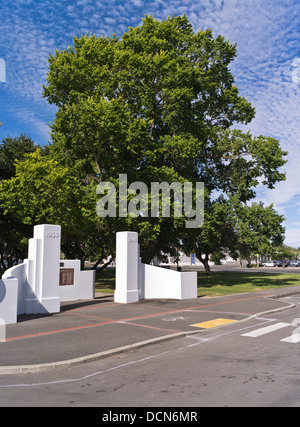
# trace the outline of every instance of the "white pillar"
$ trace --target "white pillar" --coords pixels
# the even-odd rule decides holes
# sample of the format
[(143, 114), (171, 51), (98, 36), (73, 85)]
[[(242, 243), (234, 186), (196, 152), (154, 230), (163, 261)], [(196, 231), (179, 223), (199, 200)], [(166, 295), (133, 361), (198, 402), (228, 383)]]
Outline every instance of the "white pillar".
[(114, 301), (121, 303), (129, 303), (139, 301), (138, 265), (139, 260), (138, 233), (125, 231), (116, 233), (116, 287), (114, 295)]
[(61, 227), (57, 225), (51, 225), (45, 224), (35, 226), (33, 239), (29, 240), (28, 270), (27, 277), (29, 287), (27, 297), (25, 300), (26, 313), (52, 313), (60, 311), (59, 282), (60, 251), (61, 231)]

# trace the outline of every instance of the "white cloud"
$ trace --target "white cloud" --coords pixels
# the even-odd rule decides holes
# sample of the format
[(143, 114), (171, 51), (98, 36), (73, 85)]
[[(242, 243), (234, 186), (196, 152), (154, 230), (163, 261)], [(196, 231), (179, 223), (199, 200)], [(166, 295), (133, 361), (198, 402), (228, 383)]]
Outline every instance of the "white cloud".
[(295, 84), (292, 80), (292, 59), (298, 55), (297, 51), (291, 51), (291, 47), (287, 48), (286, 43), (294, 48), (299, 37), (299, 3), (295, 2), (287, 4), (280, 1), (273, 2), (271, 7), (269, 1), (254, 1), (246, 3), (230, 0), (224, 3), (222, 13), (205, 21), (213, 25), (213, 30), (217, 33), (225, 34), (232, 42), (237, 42), (238, 56), (232, 67), (232, 71), (236, 79), (241, 94), (247, 97), (256, 109), (256, 117), (248, 127), (255, 135), (262, 134), (275, 137), (281, 141), (282, 148), (289, 151), (288, 157), (289, 161), (285, 168), (287, 176), (287, 180), (277, 186), (277, 190), (265, 191), (265, 202), (273, 202), (282, 209), (282, 205), (290, 203), (299, 192), (300, 136), (300, 84)]
[(290, 227), (286, 229), (286, 232), (285, 237), (286, 235), (285, 243), (286, 245), (294, 247), (300, 247), (300, 225), (299, 227), (291, 228)]
[(139, 7), (143, 6), (143, 0), (131, 0), (134, 6)]

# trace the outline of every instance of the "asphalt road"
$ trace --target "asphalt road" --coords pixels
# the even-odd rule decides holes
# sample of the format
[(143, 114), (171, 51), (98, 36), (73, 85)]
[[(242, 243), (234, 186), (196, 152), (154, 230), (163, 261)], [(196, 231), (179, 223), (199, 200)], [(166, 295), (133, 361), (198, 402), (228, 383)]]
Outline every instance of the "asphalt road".
[[(194, 335), (159, 344), (85, 365), (77, 366), (64, 370), (34, 374), (6, 375), (0, 377), (0, 406), (94, 406), (103, 408), (97, 413), (98, 419), (115, 416), (108, 408), (116, 407), (123, 408), (123, 413), (129, 415), (135, 412), (134, 408), (142, 408), (150, 413), (153, 408), (182, 408), (221, 407), (253, 406), (257, 407), (300, 406), (300, 366), (299, 362), (300, 342), (300, 295), (285, 297), (285, 301), (295, 303), (295, 308), (245, 321), (238, 321), (221, 327), (211, 328)], [(137, 424), (139, 417), (124, 419), (130, 424)], [(186, 417), (186, 412), (182, 411), (174, 415)], [(145, 414), (141, 421), (149, 421), (152, 416), (147, 420)], [(164, 413), (160, 411), (158, 417), (163, 417)]]

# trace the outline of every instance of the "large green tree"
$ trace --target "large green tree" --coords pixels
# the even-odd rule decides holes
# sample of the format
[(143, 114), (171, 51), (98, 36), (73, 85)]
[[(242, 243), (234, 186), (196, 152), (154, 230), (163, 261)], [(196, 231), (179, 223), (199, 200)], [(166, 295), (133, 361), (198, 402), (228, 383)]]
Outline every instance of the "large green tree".
[[(69, 175), (76, 179), (76, 188), (84, 193), (87, 199), (93, 200), (98, 183), (109, 181), (118, 184), (119, 174), (127, 174), (128, 182), (141, 181), (150, 188), (152, 182), (205, 182), (205, 206), (208, 216), (214, 208), (213, 196), (215, 189), (225, 194), (239, 194), (240, 202), (246, 202), (255, 196), (255, 187), (261, 179), (270, 189), (285, 176), (278, 171), (284, 163), (284, 153), (275, 139), (262, 136), (256, 137), (229, 128), (236, 123), (248, 124), (255, 115), (254, 107), (239, 93), (230, 70), (230, 64), (236, 56), (236, 47), (222, 36), (213, 37), (211, 30), (194, 31), (186, 16), (174, 16), (160, 22), (151, 16), (145, 16), (140, 26), (130, 29), (120, 37), (97, 37), (93, 35), (74, 38), (73, 46), (49, 56), (49, 70), (43, 96), (51, 103), (57, 105), (57, 112), (51, 127), (50, 157), (57, 162), (55, 168), (67, 168)], [(112, 251), (111, 237), (117, 231), (126, 229), (139, 231), (143, 261), (148, 262), (162, 251), (175, 253), (181, 238), (185, 232), (185, 222), (181, 219), (158, 217), (152, 218), (143, 214), (136, 218), (97, 218), (94, 209), (89, 212), (94, 219), (86, 223), (80, 219), (80, 230), (89, 233), (93, 229), (108, 251)], [(37, 198), (46, 190), (49, 180), (45, 178), (45, 184), (34, 190)], [(189, 239), (195, 243), (203, 229), (194, 229)], [(19, 168), (19, 179), (24, 182), (24, 192), (28, 175)], [(6, 194), (13, 188), (7, 185)], [(67, 198), (61, 194), (62, 202)]]
[[(210, 30), (194, 32), (186, 16), (172, 17), (161, 22), (147, 15), (141, 26), (130, 28), (121, 38), (88, 36), (74, 39), (74, 46), (49, 56), (49, 69), (44, 94), (48, 101), (58, 106), (58, 111), (51, 127), (53, 153), (69, 166), (74, 167), (81, 177), (93, 179), (97, 182), (116, 180), (119, 173), (127, 173), (130, 181), (143, 181), (149, 186), (152, 181), (203, 181), (208, 192), (217, 189), (224, 191), (234, 191), (243, 186), (245, 200), (252, 194), (250, 188), (256, 184), (256, 178), (264, 172), (269, 183), (276, 181), (275, 172), (281, 160), (281, 152), (277, 144), (264, 138), (253, 141), (249, 135), (235, 134), (226, 131), (234, 122), (249, 123), (254, 116), (254, 109), (246, 99), (240, 96), (228, 66), (236, 54), (236, 47), (221, 36), (214, 38)], [(155, 218), (140, 218), (135, 220), (116, 223), (116, 229), (133, 228), (140, 232), (142, 255), (147, 262), (162, 249), (175, 248), (184, 223), (171, 223), (169, 219)], [(276, 155), (270, 165), (255, 147), (259, 144), (274, 148)], [(250, 164), (241, 155), (250, 151), (254, 152), (255, 160)]]

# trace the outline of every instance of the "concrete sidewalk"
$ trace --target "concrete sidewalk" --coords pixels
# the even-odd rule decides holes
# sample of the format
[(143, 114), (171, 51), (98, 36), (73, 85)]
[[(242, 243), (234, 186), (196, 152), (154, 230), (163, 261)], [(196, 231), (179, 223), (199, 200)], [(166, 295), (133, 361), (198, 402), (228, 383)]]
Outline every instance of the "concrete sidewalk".
[(232, 322), (243, 321), (256, 316), (292, 308), (293, 304), (280, 300), (280, 297), (300, 293), (300, 285), (253, 293), (211, 298), (201, 298), (185, 300), (145, 300), (130, 304), (119, 304), (114, 302), (113, 295), (97, 294), (94, 300), (70, 302), (61, 304), (61, 313), (45, 315), (24, 315), (19, 317), (17, 324), (6, 326), (6, 342), (0, 342), (0, 374), (10, 374), (47, 371), (89, 362), (124, 352), (132, 351), (145, 346), (191, 334), (199, 333), (207, 328), (221, 326)]

